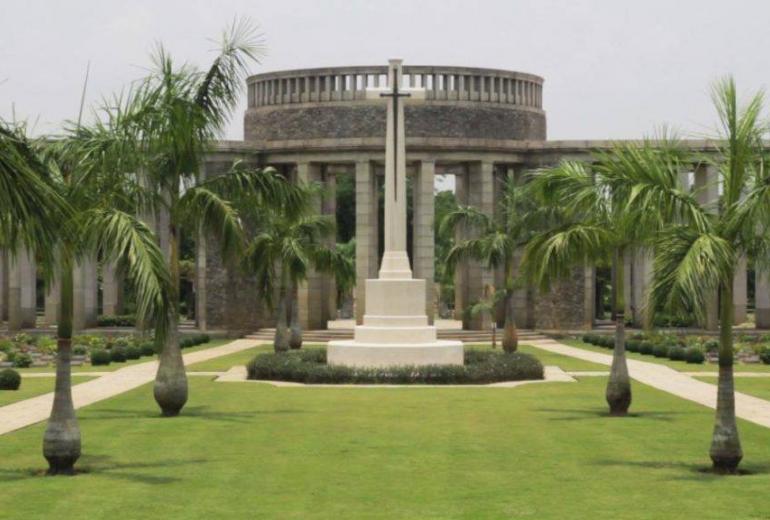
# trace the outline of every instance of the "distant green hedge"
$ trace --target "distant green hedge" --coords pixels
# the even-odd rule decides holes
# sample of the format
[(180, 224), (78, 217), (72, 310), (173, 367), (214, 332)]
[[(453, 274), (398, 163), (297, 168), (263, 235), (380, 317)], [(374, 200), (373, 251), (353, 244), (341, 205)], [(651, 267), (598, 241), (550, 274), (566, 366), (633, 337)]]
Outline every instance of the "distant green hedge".
[(134, 327), (136, 324), (136, 315), (132, 314), (128, 314), (126, 315), (105, 315), (99, 316), (97, 322), (99, 327)]
[(247, 365), (248, 379), (334, 384), (346, 383), (361, 384), (485, 384), (504, 381), (535, 380), (543, 379), (543, 367), (539, 360), (529, 354), (466, 350), (463, 366), (448, 365), (410, 366), (383, 368), (354, 368), (339, 366), (331, 366), (326, 363), (326, 351), (322, 349), (311, 349), (295, 352), (259, 354)]

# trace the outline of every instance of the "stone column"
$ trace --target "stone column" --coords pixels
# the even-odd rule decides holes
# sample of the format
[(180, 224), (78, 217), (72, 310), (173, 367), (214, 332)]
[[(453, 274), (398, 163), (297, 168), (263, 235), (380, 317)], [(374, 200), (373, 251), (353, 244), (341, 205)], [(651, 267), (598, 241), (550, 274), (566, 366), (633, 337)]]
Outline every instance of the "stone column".
[(755, 318), (756, 328), (761, 329), (770, 329), (770, 273), (764, 272), (757, 270), (755, 276)]
[[(298, 291), (299, 318), (301, 327), (305, 330), (315, 330), (327, 328), (326, 319), (328, 303), (325, 299), (325, 293), (324, 289), (326, 276), (310, 269), (307, 274), (307, 279), (299, 285)], [(321, 164), (317, 163), (302, 162), (296, 164), (296, 177), (298, 181), (310, 182), (314, 181), (319, 182), (323, 180)], [(322, 203), (317, 209), (320, 213), (323, 208)]]
[(123, 293), (122, 280), (119, 276), (115, 262), (105, 262), (102, 266), (102, 314), (107, 315), (118, 315), (122, 313), (123, 309)]
[(413, 184), (413, 246), (412, 259), (413, 277), (417, 279), (425, 279), (426, 295), (426, 314), (431, 325), (434, 320), (435, 297), (434, 290), (434, 258), (435, 250), (434, 223), (435, 216), (434, 203), (434, 190), (435, 162), (430, 160), (420, 162), (417, 166), (415, 178)]
[[(324, 187), (325, 187), (322, 205), (322, 211), (324, 215), (328, 215), (332, 219), (336, 219), (336, 181), (337, 171), (328, 167), (324, 174)], [(335, 278), (331, 275), (326, 274), (322, 277), (324, 284), (324, 299), (326, 302), (326, 308), (324, 314), (324, 321), (333, 320), (337, 318), (337, 292)], [(327, 239), (327, 246), (331, 248), (336, 247), (336, 233)]]
[[(494, 214), (494, 163), (487, 161), (471, 163), (469, 172), (468, 193), (469, 205), (473, 206), (489, 216)], [(468, 304), (473, 304), (483, 299), (486, 286), (493, 287), (495, 282), (493, 271), (486, 268), (476, 261), (470, 261), (468, 267), (467, 290)], [(485, 330), (491, 328), (491, 321), (489, 313), (482, 313), (469, 318), (467, 325), (471, 330)]]
[(93, 258), (83, 258), (77, 264), (74, 269), (73, 278), (73, 329), (77, 331), (87, 328), (95, 327), (97, 324), (97, 300), (98, 296), (97, 275), (97, 261)]
[(8, 305), (8, 331), (15, 331), (24, 328), (34, 328), (36, 324), (36, 266), (34, 257), (26, 249), (22, 249), (14, 256), (9, 254)]
[(653, 256), (650, 250), (642, 248), (627, 251), (624, 261), (624, 290), (625, 312), (626, 319), (630, 317), (635, 327), (646, 327), (649, 314), (647, 307), (647, 298), (649, 289), (652, 283)]
[(748, 282), (747, 277), (747, 258), (743, 256), (737, 261), (733, 282), (734, 325), (740, 324), (746, 321), (747, 317), (747, 305), (748, 301), (747, 286)]
[[(454, 279), (455, 297), (454, 320), (463, 320), (463, 313), (468, 303), (467, 285), (468, 275), (468, 265), (467, 261), (462, 261), (455, 266)], [(464, 172), (455, 175), (455, 195), (458, 205), (468, 205), (468, 189), (469, 175), (468, 168), (464, 167)], [(455, 241), (458, 242), (466, 238), (466, 231), (461, 225), (455, 232)]]
[[(695, 168), (694, 183), (694, 188), (698, 202), (709, 212), (715, 213), (718, 212), (718, 202), (719, 198), (718, 187), (718, 172), (712, 165), (700, 164)], [(709, 299), (707, 305), (705, 321), (700, 325), (707, 330), (718, 330), (718, 294), (715, 292)]]
[(61, 298), (59, 280), (54, 278), (46, 288), (45, 301), (44, 321), (46, 326), (55, 326), (58, 322), (60, 314), (60, 308)]
[(378, 191), (378, 181), (375, 171), (375, 167), (370, 160), (361, 160), (356, 163), (355, 170), (355, 181), (356, 189), (355, 200), (356, 222), (356, 273), (355, 308), (356, 324), (362, 324), (365, 311), (365, 280), (377, 278), (379, 267), (379, 246)]

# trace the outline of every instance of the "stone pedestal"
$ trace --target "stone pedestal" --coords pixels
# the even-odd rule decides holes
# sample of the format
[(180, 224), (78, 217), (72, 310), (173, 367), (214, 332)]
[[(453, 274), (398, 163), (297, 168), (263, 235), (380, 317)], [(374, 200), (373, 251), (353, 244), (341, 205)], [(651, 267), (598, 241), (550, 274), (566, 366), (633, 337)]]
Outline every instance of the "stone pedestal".
[(354, 339), (329, 342), (327, 350), (327, 362), (331, 365), (340, 365), (356, 367), (382, 367), (412, 365), (463, 365), (463, 342), (437, 340), (436, 327), (428, 324), (428, 318), (425, 312), (425, 281), (421, 279), (389, 279), (371, 279), (366, 281), (366, 314), (363, 319), (363, 325), (355, 327)]

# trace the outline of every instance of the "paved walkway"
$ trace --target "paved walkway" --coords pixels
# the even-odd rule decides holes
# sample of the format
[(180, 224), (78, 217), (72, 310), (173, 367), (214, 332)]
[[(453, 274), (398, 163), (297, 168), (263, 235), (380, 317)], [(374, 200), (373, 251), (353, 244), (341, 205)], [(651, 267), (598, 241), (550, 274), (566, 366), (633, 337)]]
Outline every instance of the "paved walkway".
[[(96, 379), (72, 386), (74, 406), (77, 409), (131, 390), (154, 380), (158, 365), (157, 361), (136, 364), (110, 372)], [(0, 408), (0, 435), (16, 430), (47, 419), (50, 413), (53, 401), (53, 392), (14, 403)], [(186, 354), (183, 357), (186, 365), (209, 360), (251, 348), (261, 343), (254, 340), (235, 340), (227, 344)], [(84, 373), (84, 375), (93, 375), (93, 373)]]
[[(688, 400), (701, 404), (715, 410), (716, 406), (717, 385), (702, 382), (684, 373), (679, 372), (661, 364), (628, 359), (628, 365), (630, 376), (640, 382)], [(736, 416), (746, 420), (770, 428), (770, 401), (757, 398), (740, 392), (735, 392)], [(528, 345), (551, 352), (587, 361), (610, 366), (612, 362), (612, 356), (566, 345), (550, 339), (546, 340), (527, 341)]]

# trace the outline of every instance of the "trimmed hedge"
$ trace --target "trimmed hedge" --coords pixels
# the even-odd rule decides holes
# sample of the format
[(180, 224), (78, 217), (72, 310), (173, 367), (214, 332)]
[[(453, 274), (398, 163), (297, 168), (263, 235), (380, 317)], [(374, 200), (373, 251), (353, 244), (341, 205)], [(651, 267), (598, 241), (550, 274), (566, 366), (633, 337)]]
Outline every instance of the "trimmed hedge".
[(686, 350), (679, 346), (675, 346), (670, 349), (668, 356), (670, 360), (675, 361), (685, 361), (686, 357)]
[(8, 360), (12, 362), (15, 368), (27, 368), (31, 366), (33, 361), (31, 356), (25, 352), (16, 352), (8, 355)]
[(649, 355), (653, 354), (654, 349), (654, 345), (652, 342), (648, 341), (641, 341), (639, 347), (639, 353), (645, 355)]
[(209, 342), (210, 340), (210, 336), (206, 334), (195, 334), (197, 335), (186, 336), (182, 337), (179, 341), (179, 345), (181, 349), (185, 349)]
[(132, 314), (126, 315), (103, 315), (98, 317), (97, 323), (99, 327), (134, 327), (136, 324), (136, 315)]
[(130, 346), (125, 348), (125, 355), (127, 360), (135, 360), (141, 358), (142, 352), (140, 348), (136, 346)]
[(124, 362), (127, 360), (126, 353), (126, 347), (114, 346), (110, 351), (110, 357), (112, 362)]
[(666, 358), (669, 356), (670, 346), (663, 344), (658, 344), (653, 347), (653, 353), (654, 357), (659, 358)]
[(770, 364), (770, 348), (765, 348), (759, 355), (761, 361), (765, 364)]
[(156, 349), (154, 341), (146, 341), (141, 344), (139, 348), (140, 348), (142, 356), (154, 356), (156, 353)]
[(112, 360), (111, 358), (111, 354), (109, 351), (102, 349), (91, 351), (91, 365), (96, 366), (109, 365)]
[(21, 384), (21, 376), (17, 371), (7, 368), (0, 371), (0, 390), (18, 390)]
[(686, 349), (685, 355), (685, 359), (686, 363), (691, 364), (701, 364), (705, 362), (705, 357), (703, 353), (697, 347), (691, 347)]
[(306, 383), (338, 384), (343, 383), (366, 384), (483, 384), (505, 381), (532, 380), (543, 379), (543, 367), (539, 360), (530, 355), (516, 352), (512, 353), (469, 350), (465, 352), (465, 366), (444, 365), (391, 367), (387, 368), (355, 368), (326, 365), (326, 351), (322, 349), (310, 349), (292, 352), (259, 354), (247, 364), (248, 379), (288, 381)]

